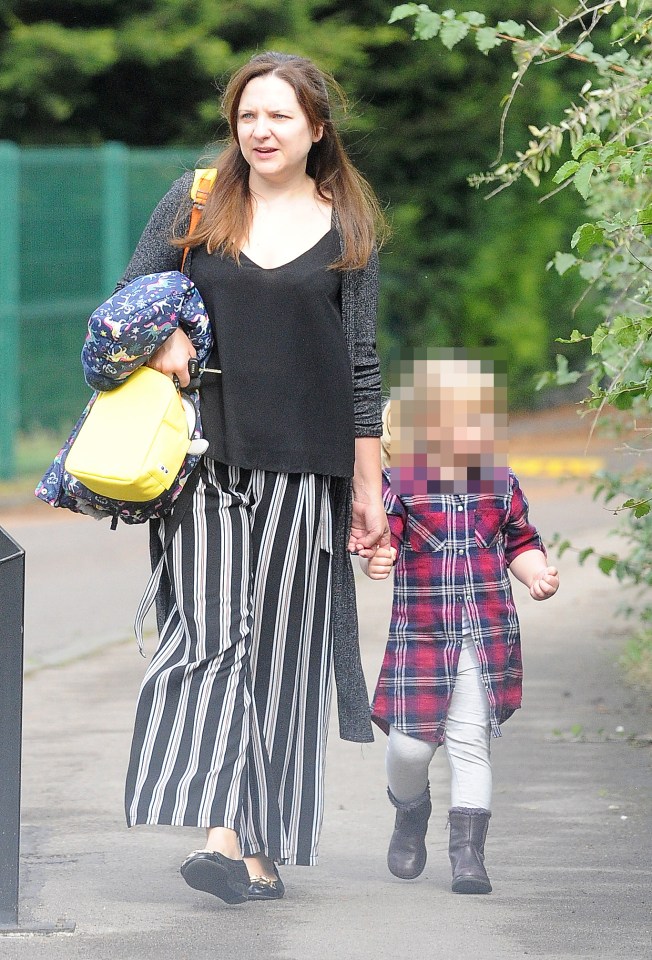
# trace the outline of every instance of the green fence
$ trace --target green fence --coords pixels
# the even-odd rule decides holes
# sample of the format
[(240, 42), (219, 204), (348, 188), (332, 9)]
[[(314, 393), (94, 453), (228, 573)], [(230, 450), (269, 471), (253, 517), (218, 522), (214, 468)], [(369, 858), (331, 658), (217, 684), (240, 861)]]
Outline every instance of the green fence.
[(96, 148), (20, 148), (10, 142), (0, 142), (0, 478), (11, 478), (16, 472), (16, 436), (48, 429), (62, 434), (74, 423), (90, 393), (83, 380), (79, 358), (89, 313), (113, 291), (152, 209), (174, 179), (195, 165), (202, 149), (131, 149), (115, 142)]

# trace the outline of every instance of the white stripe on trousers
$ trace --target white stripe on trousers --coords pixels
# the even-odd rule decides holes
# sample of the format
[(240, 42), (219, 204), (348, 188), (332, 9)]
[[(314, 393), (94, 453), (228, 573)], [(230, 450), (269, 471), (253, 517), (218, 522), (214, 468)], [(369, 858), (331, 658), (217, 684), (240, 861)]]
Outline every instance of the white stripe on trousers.
[(158, 649), (146, 672), (140, 692), (126, 790), (127, 822), (196, 826), (226, 826), (238, 830), (245, 856), (260, 851), (283, 863), (316, 864), (323, 809), (323, 777), (332, 681), (332, 647), (330, 626), (332, 523), (328, 478), (307, 474), (280, 474), (229, 467), (206, 460), (193, 499), (165, 557), (173, 595)]

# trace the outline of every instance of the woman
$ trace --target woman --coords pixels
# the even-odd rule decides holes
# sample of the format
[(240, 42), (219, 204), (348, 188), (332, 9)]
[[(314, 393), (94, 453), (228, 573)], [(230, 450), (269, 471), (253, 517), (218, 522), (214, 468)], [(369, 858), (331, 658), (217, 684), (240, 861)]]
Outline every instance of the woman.
[[(190, 246), (185, 268), (197, 286), (211, 318), (217, 346), (202, 380), (202, 422), (209, 445), (190, 504), (167, 551), (164, 589), (159, 594), (160, 645), (146, 673), (139, 697), (126, 794), (127, 823), (160, 823), (207, 827), (206, 847), (189, 855), (180, 868), (187, 883), (229, 902), (280, 898), (285, 892), (275, 864), (316, 864), (323, 809), (323, 766), (334, 663), (341, 737), (362, 742), (373, 739), (358, 647), (354, 584), (348, 551), (368, 556), (390, 540), (381, 496), (379, 367), (375, 349), (377, 282), (376, 228), (384, 227), (376, 199), (347, 157), (331, 117), (326, 77), (307, 59), (267, 52), (256, 56), (232, 77), (222, 101), (232, 140), (217, 160), (218, 174), (197, 229), (188, 236), (190, 174), (177, 181), (155, 210), (121, 282), (155, 271), (181, 269), (182, 248)], [(150, 365), (186, 385), (193, 347), (182, 330), (177, 330), (151, 358)], [(153, 562), (162, 554), (165, 532), (163, 522), (152, 533)]]

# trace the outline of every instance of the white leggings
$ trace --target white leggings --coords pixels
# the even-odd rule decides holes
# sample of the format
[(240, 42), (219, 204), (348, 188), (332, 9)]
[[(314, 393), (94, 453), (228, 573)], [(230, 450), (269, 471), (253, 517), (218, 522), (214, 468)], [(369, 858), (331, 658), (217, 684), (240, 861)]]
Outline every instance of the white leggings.
[[(471, 636), (464, 633), (455, 686), (449, 709), (444, 743), (451, 771), (451, 807), (463, 806), (491, 810), (492, 788), (492, 775), (490, 761), (490, 727), (488, 699), (482, 680), (479, 661)], [(390, 730), (386, 755), (386, 769), (389, 787), (394, 797), (401, 802), (411, 801), (421, 796), (427, 788), (429, 765), (439, 744), (420, 740), (405, 734), (392, 726)]]

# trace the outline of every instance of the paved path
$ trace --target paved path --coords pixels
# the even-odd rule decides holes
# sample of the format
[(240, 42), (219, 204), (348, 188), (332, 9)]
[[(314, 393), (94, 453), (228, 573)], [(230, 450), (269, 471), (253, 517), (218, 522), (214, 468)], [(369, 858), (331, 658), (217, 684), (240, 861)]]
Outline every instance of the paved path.
[[(334, 717), (328, 757), (326, 814), (319, 868), (283, 870), (288, 891), (284, 902), (230, 907), (189, 890), (178, 875), (178, 864), (188, 850), (202, 842), (200, 832), (167, 828), (126, 830), (122, 816), (122, 788), (135, 698), (144, 666), (130, 637), (133, 609), (148, 573), (143, 530), (121, 528), (116, 534), (88, 519), (60, 516), (36, 505), (36, 511), (4, 512), (0, 523), (27, 549), (28, 571), (26, 654), (31, 671), (25, 683), (22, 882), (21, 911), (24, 922), (68, 918), (77, 923), (73, 936), (0, 940), (0, 959), (190, 960), (219, 957), (280, 960), (388, 960), (418, 957), (463, 960), (513, 960), (529, 956), (551, 960), (646, 960), (651, 957), (652, 873), (652, 747), (627, 739), (652, 730), (652, 713), (620, 684), (616, 661), (628, 624), (613, 615), (622, 595), (619, 586), (566, 553), (561, 563), (563, 586), (555, 600), (537, 605), (517, 583), (514, 589), (522, 619), (526, 676), (524, 705), (494, 742), (495, 800), (486, 857), (495, 892), (487, 898), (451, 895), (445, 826), (449, 777), (443, 756), (436, 756), (431, 771), (434, 809), (428, 836), (428, 863), (422, 878), (407, 884), (388, 874), (384, 859), (393, 816), (384, 794), (383, 738), (363, 747), (338, 740)], [(559, 529), (579, 542), (610, 548), (609, 517), (584, 494), (531, 479), (526, 484), (534, 518), (546, 536)], [(358, 578), (364, 662), (372, 686), (382, 654), (391, 598), (391, 584), (376, 584)], [(519, 440), (521, 453), (546, 447), (541, 438), (526, 431)]]

